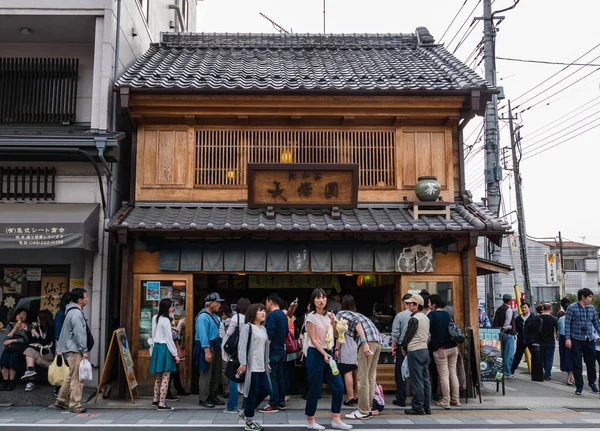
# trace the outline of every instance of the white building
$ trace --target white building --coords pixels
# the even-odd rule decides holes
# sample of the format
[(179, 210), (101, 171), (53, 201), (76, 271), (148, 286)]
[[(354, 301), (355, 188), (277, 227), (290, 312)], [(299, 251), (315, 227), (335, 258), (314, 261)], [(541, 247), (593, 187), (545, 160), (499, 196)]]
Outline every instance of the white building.
[(0, 0), (0, 322), (4, 325), (17, 306), (25, 305), (30, 311), (29, 322), (45, 307), (55, 311), (60, 293), (79, 286), (86, 288), (91, 301), (85, 312), (96, 341), (90, 360), (96, 369), (103, 363), (108, 333), (119, 322), (120, 305), (118, 285), (108, 279), (110, 261), (119, 261), (112, 253), (109, 234), (104, 229), (106, 222), (129, 196), (130, 147), (135, 138), (129, 131), (128, 120), (118, 114), (113, 82), (122, 73), (158, 39), (162, 31), (195, 31), (196, 0)]
[[(595, 294), (600, 294), (599, 261), (599, 253), (600, 247), (582, 243), (563, 240), (564, 280), (566, 293), (576, 294), (579, 289), (586, 287), (592, 290)], [(559, 294), (558, 262), (556, 262), (556, 276), (547, 275), (547, 261), (549, 253), (558, 256), (559, 250), (556, 241), (539, 241), (527, 238), (527, 249), (533, 302), (548, 301), (556, 301)], [(502, 282), (502, 288), (500, 292), (495, 292), (494, 303), (494, 309), (499, 305), (503, 294), (508, 293), (514, 296), (515, 277), (521, 293), (525, 288), (520, 255), (519, 236), (511, 236), (502, 249), (501, 262), (512, 267), (513, 271), (508, 274), (500, 275)], [(489, 283), (489, 278), (481, 275), (478, 279), (478, 296), (483, 302), (487, 302), (491, 298), (486, 298), (486, 283)], [(485, 246), (481, 241), (477, 248), (477, 257), (485, 257)]]

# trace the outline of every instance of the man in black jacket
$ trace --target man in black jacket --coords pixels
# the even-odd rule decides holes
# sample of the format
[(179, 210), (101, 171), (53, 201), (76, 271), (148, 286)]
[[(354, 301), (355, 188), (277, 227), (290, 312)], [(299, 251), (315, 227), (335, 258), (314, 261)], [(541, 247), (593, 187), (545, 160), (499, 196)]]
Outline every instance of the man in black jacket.
[(518, 367), (521, 361), (526, 348), (529, 348), (533, 342), (539, 342), (534, 339), (539, 330), (538, 328), (540, 321), (536, 318), (539, 317), (531, 313), (531, 307), (529, 303), (523, 302), (521, 305), (521, 310), (522, 314), (516, 317), (515, 321), (517, 336), (517, 345), (512, 367), (511, 371), (512, 375)]

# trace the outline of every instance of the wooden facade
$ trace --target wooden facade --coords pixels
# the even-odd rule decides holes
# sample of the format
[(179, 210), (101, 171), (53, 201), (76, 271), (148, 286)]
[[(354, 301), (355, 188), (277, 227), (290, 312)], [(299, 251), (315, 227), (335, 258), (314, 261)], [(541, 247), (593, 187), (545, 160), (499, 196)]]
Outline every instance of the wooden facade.
[[(181, 89), (174, 91), (162, 87), (159, 92), (125, 86), (120, 87), (121, 106), (137, 125), (130, 205), (113, 220), (112, 229), (117, 232), (124, 251), (122, 278), (121, 322), (133, 336), (132, 350), (140, 383), (148, 383), (149, 352), (143, 348), (143, 331), (140, 322), (144, 299), (143, 282), (163, 280), (185, 284), (185, 315), (189, 329), (193, 326), (194, 306), (203, 299), (196, 284), (199, 277), (228, 273), (199, 266), (193, 270), (160, 270), (160, 246), (139, 247), (139, 243), (187, 244), (205, 241), (213, 248), (230, 247), (257, 239), (274, 244), (319, 241), (322, 246), (333, 239), (386, 244), (451, 244), (447, 251), (435, 253), (435, 268), (430, 272), (381, 271), (376, 275), (390, 277), (392, 286), (383, 299), (400, 311), (402, 295), (428, 287), (443, 286), (453, 306), (457, 325), (473, 327), (477, 336), (477, 271), (475, 251), (478, 236), (485, 235), (501, 238), (502, 232), (493, 231), (490, 223), (481, 215), (472, 217), (483, 227), (420, 229), (395, 225), (375, 224), (373, 230), (364, 223), (362, 231), (312, 224), (303, 232), (298, 224), (286, 231), (280, 224), (272, 228), (232, 228), (227, 222), (222, 229), (215, 229), (212, 222), (169, 221), (167, 230), (159, 215), (172, 205), (211, 208), (248, 207), (248, 164), (291, 164), (358, 165), (358, 198), (349, 207), (386, 208), (418, 202), (414, 188), (420, 176), (436, 176), (441, 186), (440, 202), (468, 206), (463, 159), (462, 129), (473, 116), (481, 114), (493, 91), (477, 88), (461, 90), (376, 92), (365, 91), (329, 92), (255, 90), (251, 92), (226, 91), (221, 94)], [(184, 385), (191, 384), (192, 367), (191, 352), (193, 337), (190, 330), (185, 340)], [(386, 390), (394, 388), (393, 364), (380, 364), (379, 378)], [(130, 222), (128, 214), (140, 205), (151, 206), (149, 221)], [(277, 208), (264, 208), (258, 217), (270, 220), (278, 218)], [(339, 208), (330, 208), (324, 218), (332, 221), (340, 219)], [(289, 275), (295, 273), (290, 266), (289, 270), (253, 272), (259, 274)], [(332, 271), (331, 276), (349, 276), (348, 271)], [(301, 273), (316, 276), (310, 266)], [(247, 276), (247, 271), (238, 271), (232, 275)], [(355, 270), (353, 274), (370, 272)]]

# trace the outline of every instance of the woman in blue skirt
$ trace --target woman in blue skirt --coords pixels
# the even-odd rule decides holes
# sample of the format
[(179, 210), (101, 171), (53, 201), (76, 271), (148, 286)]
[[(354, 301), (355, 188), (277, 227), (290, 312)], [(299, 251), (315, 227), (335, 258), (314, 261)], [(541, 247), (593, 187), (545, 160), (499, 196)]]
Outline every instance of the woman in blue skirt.
[(173, 341), (170, 316), (174, 311), (172, 300), (168, 298), (165, 298), (160, 301), (158, 314), (152, 317), (152, 332), (153, 344), (150, 365), (150, 373), (156, 375), (155, 379), (154, 388), (153, 404), (160, 411), (173, 410), (173, 408), (167, 405), (165, 401), (168, 392), (170, 373), (177, 370), (176, 364), (180, 362), (176, 347)]

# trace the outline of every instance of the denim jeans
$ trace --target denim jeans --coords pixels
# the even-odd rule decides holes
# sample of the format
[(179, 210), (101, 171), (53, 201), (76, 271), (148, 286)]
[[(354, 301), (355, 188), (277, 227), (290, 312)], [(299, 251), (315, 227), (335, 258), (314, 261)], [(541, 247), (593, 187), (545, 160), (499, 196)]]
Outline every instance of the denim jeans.
[(406, 402), (406, 381), (403, 379), (401, 370), (402, 364), (406, 358), (402, 353), (399, 347), (396, 354), (395, 371), (396, 395), (396, 402), (401, 405), (404, 405)]
[(228, 385), (229, 391), (229, 396), (227, 402), (227, 410), (237, 410), (238, 408), (238, 383), (234, 381), (230, 380), (229, 381)]
[(514, 343), (515, 339), (514, 335), (505, 333), (502, 337), (502, 345), (503, 367), (503, 373), (506, 375), (512, 375), (512, 367), (514, 356), (514, 350), (515, 352)]
[(413, 398), (411, 404), (413, 410), (418, 411), (424, 410), (429, 411), (431, 408), (431, 386), (429, 374), (429, 357), (430, 357), (428, 349), (421, 349), (419, 350), (407, 352), (407, 357), (411, 384), (411, 388), (413, 393)]
[(271, 387), (269, 404), (273, 406), (285, 405), (285, 392), (286, 384), (285, 380), (286, 366), (286, 357), (285, 353), (281, 355), (272, 355), (270, 359), (271, 375)]
[(573, 372), (575, 380), (575, 384), (577, 388), (583, 388), (582, 363), (582, 357), (586, 364), (587, 372), (588, 384), (594, 384), (596, 379), (595, 358), (595, 343), (592, 341), (584, 341), (571, 338), (572, 345), (571, 349), (573, 368)]
[(270, 389), (269, 379), (266, 372), (252, 372), (251, 375), (250, 389), (248, 395), (244, 400), (245, 403), (244, 408), (244, 414), (247, 419), (254, 417), (256, 407), (269, 395)]
[(308, 390), (305, 411), (305, 416), (314, 417), (317, 407), (318, 401), (321, 395), (321, 389), (324, 376), (332, 392), (331, 409), (331, 413), (340, 414), (342, 404), (344, 387), (341, 375), (333, 375), (329, 364), (326, 363), (322, 354), (315, 348), (309, 347), (307, 352), (306, 363), (308, 386)]
[(555, 349), (555, 343), (542, 343), (543, 361), (544, 377), (547, 378), (551, 377), (551, 372), (553, 364)]

